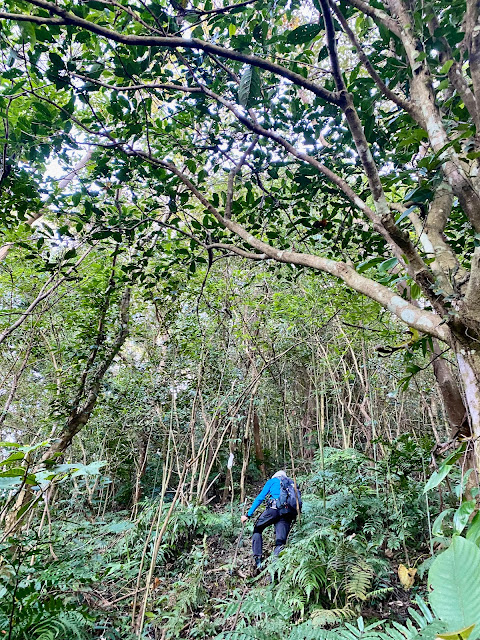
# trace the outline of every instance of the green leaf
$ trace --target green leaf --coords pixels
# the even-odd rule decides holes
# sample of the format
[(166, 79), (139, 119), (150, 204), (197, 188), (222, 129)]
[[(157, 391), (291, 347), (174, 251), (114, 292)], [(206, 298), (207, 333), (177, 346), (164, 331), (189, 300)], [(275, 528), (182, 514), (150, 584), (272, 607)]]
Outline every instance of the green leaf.
[(442, 640), (466, 640), (471, 634), (476, 625), (473, 624), (463, 629), (457, 630), (453, 632), (445, 633), (438, 633), (436, 637)]
[(0, 465), (2, 465), (6, 464), (15, 460), (19, 460), (24, 458), (24, 456), (23, 452), (19, 451), (15, 452), (14, 452), (7, 457), (9, 458), (7, 458), (1, 462), (0, 461)]
[(105, 526), (104, 531), (111, 533), (121, 533), (129, 530), (135, 527), (135, 523), (128, 521), (123, 521), (119, 522), (115, 522)]
[(318, 24), (306, 24), (298, 27), (289, 33), (286, 39), (287, 43), (296, 45), (299, 44), (303, 44), (309, 42), (322, 31), (322, 26)]
[(398, 259), (394, 257), (386, 260), (379, 264), (378, 267), (379, 272), (384, 273), (385, 273), (395, 266), (398, 262)]
[(358, 273), (362, 273), (370, 268), (375, 266), (382, 262), (382, 258), (376, 257), (372, 257), (362, 262), (357, 266), (356, 270)]
[(49, 55), (50, 60), (54, 67), (59, 68), (63, 68), (64, 66), (62, 58), (56, 53), (54, 52), (50, 52)]
[(400, 214), (396, 221), (397, 224), (404, 220), (417, 206), (418, 205), (413, 205), (409, 207), (404, 211), (404, 212)]
[(454, 530), (455, 534), (461, 534), (463, 530), (466, 526), (468, 522), (470, 516), (473, 512), (476, 506), (475, 500), (471, 500), (469, 501), (464, 501), (461, 505), (456, 511), (453, 518)]
[(450, 69), (454, 62), (453, 60), (447, 60), (441, 68), (439, 73), (444, 75), (448, 73)]
[(248, 66), (243, 73), (239, 84), (238, 93), (239, 103), (246, 108), (250, 108), (261, 95), (261, 77), (258, 68), (253, 66)]
[(424, 489), (424, 493), (425, 493), (439, 485), (442, 481), (448, 474), (453, 467), (453, 464), (447, 464), (443, 463), (439, 470), (434, 472), (430, 477)]
[(436, 558), (430, 569), (428, 577), (428, 583), (432, 591), (429, 595), (430, 604), (435, 614), (446, 623), (450, 630), (461, 629), (480, 623), (480, 549), (472, 542), (460, 536), (455, 536), (450, 547)]
[(451, 465), (457, 462), (461, 457), (465, 451), (466, 447), (466, 443), (464, 443), (459, 447), (444, 460), (443, 464)]
[(231, 36), (234, 36), (237, 30), (236, 24), (230, 23), (228, 28), (230, 37)]
[(105, 461), (96, 461), (86, 465), (78, 464), (76, 469), (71, 475), (72, 478), (87, 475), (100, 475), (100, 469), (108, 463)]
[(480, 538), (480, 512), (477, 512), (469, 526), (466, 533), (466, 538), (472, 542), (478, 545)]
[(432, 528), (432, 532), (433, 536), (443, 536), (443, 532), (442, 528), (443, 522), (446, 516), (452, 512), (453, 512), (453, 508), (448, 508), (441, 512), (437, 517), (433, 523)]
[(2, 472), (0, 472), (0, 477), (12, 478), (13, 477), (23, 477), (25, 474), (25, 469), (21, 467), (15, 467)]
[(68, 260), (76, 256), (77, 254), (75, 249), (69, 249), (64, 255), (64, 260)]
[(432, 195), (432, 191), (430, 189), (422, 188), (418, 188), (411, 191), (404, 196), (406, 201), (423, 202), (427, 201)]

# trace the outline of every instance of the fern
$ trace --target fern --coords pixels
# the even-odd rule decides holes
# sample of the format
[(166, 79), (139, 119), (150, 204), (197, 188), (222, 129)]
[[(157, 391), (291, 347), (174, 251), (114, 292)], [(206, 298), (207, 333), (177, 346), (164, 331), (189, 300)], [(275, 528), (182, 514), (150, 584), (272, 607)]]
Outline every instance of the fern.
[(311, 612), (311, 620), (314, 627), (322, 627), (342, 622), (346, 619), (353, 617), (354, 611), (347, 606), (341, 609), (325, 609), (321, 608), (315, 609)]
[(23, 640), (27, 637), (31, 640), (82, 640), (87, 637), (86, 627), (88, 622), (84, 612), (73, 609), (73, 605), (67, 605), (59, 599), (51, 600), (45, 603), (37, 603), (34, 609), (23, 607), (13, 629), (12, 640)]
[(345, 590), (348, 601), (365, 601), (371, 588), (373, 579), (373, 573), (372, 569), (364, 559), (360, 558), (353, 563), (349, 565), (345, 585)]
[(79, 612), (73, 611), (62, 613), (56, 617), (41, 622), (30, 630), (30, 637), (36, 640), (50, 640), (71, 638), (75, 638), (79, 640), (83, 640), (86, 636), (84, 632), (85, 618)]
[(174, 584), (174, 593), (163, 597), (163, 602), (167, 605), (162, 615), (162, 621), (161, 626), (165, 628), (167, 638), (178, 637), (178, 633), (192, 613), (205, 601), (206, 593), (204, 582), (204, 568), (206, 557), (204, 549), (195, 551), (191, 557), (192, 567), (182, 580)]

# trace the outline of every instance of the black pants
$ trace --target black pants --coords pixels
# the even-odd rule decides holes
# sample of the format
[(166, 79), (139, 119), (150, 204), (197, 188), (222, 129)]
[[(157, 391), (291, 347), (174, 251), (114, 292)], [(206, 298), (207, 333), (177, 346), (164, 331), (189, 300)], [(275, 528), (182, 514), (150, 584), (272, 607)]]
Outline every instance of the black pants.
[(262, 533), (267, 526), (275, 525), (275, 546), (274, 555), (278, 555), (285, 545), (292, 523), (295, 519), (295, 514), (288, 514), (280, 515), (277, 509), (268, 508), (260, 515), (255, 524), (252, 539), (252, 551), (254, 556), (261, 557), (263, 544)]

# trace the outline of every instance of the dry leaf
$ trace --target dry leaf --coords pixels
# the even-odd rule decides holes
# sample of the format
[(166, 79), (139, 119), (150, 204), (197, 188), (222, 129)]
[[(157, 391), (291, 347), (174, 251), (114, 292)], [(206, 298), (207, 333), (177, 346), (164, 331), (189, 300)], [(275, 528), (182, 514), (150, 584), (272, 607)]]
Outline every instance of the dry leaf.
[(417, 569), (415, 568), (407, 568), (405, 565), (401, 564), (398, 569), (398, 574), (401, 584), (405, 590), (409, 590), (413, 586)]

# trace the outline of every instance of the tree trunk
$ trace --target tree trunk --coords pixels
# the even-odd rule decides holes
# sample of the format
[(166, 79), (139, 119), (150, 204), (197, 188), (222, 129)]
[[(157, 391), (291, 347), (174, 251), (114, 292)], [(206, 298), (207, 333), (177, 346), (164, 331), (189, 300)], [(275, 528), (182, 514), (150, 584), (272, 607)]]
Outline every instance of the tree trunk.
[(256, 410), (254, 410), (253, 415), (253, 430), (256, 460), (260, 470), (263, 481), (266, 479), (266, 472), (264, 459), (264, 455), (261, 441), (260, 426), (260, 422), (258, 414)]
[(150, 434), (147, 434), (144, 430), (139, 434), (138, 443), (138, 453), (137, 460), (135, 463), (135, 467), (134, 488), (132, 500), (132, 520), (136, 518), (138, 511), (138, 504), (142, 495), (142, 489), (141, 482), (146, 470), (148, 455), (148, 449), (150, 441)]
[(440, 357), (441, 350), (437, 341), (434, 341), (434, 353), (436, 357), (433, 363), (434, 374), (440, 391), (451, 430), (451, 438), (454, 439), (460, 435), (467, 437), (471, 435), (467, 409), (466, 409), (462, 395), (456, 380), (446, 360)]
[[(128, 329), (130, 298), (130, 291), (128, 287), (123, 293), (120, 304), (119, 322), (120, 326), (116, 336), (104, 357), (103, 361), (99, 363), (87, 382), (87, 370), (81, 381), (81, 388), (76, 398), (75, 403), (64, 430), (43, 455), (38, 466), (33, 469), (33, 473), (40, 471), (42, 463), (52, 459), (58, 459), (68, 449), (74, 437), (87, 423), (97, 403), (101, 388), (101, 383), (116, 356), (122, 347), (128, 335)], [(21, 516), (21, 510), (29, 501), (31, 494), (31, 488), (27, 486), (20, 491), (15, 504), (5, 520), (5, 535), (10, 535), (20, 528), (22, 523)]]
[(452, 345), (454, 349), (464, 392), (467, 415), (465, 421), (472, 439), (469, 443), (465, 457), (466, 466), (476, 468), (476, 478), (472, 478), (468, 485), (477, 484), (480, 470), (480, 449), (477, 444), (480, 433), (480, 353), (477, 339), (472, 337), (469, 331), (464, 331), (461, 336), (454, 335), (452, 339)]
[(475, 438), (480, 437), (480, 353), (476, 344), (472, 341), (468, 346), (457, 342), (455, 351), (461, 377), (464, 388), (466, 404), (467, 406), (471, 435)]

